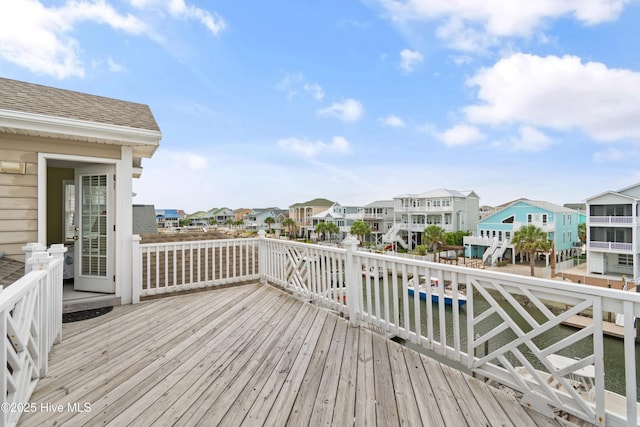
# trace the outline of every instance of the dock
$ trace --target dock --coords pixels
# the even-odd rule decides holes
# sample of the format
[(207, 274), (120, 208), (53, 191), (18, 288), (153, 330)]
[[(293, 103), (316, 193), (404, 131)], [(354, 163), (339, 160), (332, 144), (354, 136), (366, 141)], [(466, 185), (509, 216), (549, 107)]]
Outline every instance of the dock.
[[(577, 328), (584, 328), (593, 325), (593, 319), (589, 317), (577, 315), (573, 315), (563, 322), (565, 325)], [(606, 335), (618, 338), (624, 338), (624, 327), (611, 322), (603, 321), (602, 323), (603, 333)]]

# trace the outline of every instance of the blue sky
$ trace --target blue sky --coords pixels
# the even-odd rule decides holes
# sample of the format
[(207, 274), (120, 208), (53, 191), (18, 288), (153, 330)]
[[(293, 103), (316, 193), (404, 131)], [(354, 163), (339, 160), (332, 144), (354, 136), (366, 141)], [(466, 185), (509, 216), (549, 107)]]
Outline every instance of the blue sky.
[(142, 179), (134, 181), (135, 202), (192, 211), (221, 207), (282, 207), (321, 196), (346, 205), (361, 205), (403, 194), (424, 192), (439, 188), (477, 191), (481, 204), (497, 205), (522, 196), (562, 204), (640, 182), (640, 38), (636, 27), (640, 19), (639, 0), (484, 0), (338, 0), (310, 1), (62, 0), (0, 0), (0, 76), (150, 105), (164, 136), (154, 158), (144, 161)]

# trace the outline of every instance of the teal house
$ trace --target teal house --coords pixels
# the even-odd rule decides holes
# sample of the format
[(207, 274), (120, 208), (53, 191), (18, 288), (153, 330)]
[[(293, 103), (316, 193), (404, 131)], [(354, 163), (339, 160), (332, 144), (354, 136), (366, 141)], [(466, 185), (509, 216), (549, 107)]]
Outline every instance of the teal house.
[(586, 215), (580, 212), (544, 201), (536, 201), (525, 199), (520, 199), (505, 205), (494, 213), (478, 221), (476, 234), (464, 238), (465, 249), (467, 256), (474, 258), (482, 258), (485, 264), (492, 265), (501, 260), (515, 262), (520, 255), (516, 253), (511, 240), (515, 232), (524, 226), (534, 225), (547, 233), (548, 238), (554, 242), (557, 261), (563, 261), (580, 254), (582, 246), (578, 234), (578, 224), (586, 222)]

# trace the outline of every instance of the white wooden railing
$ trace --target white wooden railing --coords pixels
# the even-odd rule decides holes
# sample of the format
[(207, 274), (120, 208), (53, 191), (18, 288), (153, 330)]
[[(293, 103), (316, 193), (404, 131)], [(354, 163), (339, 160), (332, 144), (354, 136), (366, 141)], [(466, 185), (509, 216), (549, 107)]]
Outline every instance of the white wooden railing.
[(590, 216), (588, 219), (589, 223), (598, 224), (622, 224), (626, 225), (634, 223), (634, 217), (630, 216)]
[[(157, 245), (140, 245), (138, 260), (146, 260), (146, 274), (141, 268), (141, 296), (197, 286), (215, 286), (220, 283), (253, 280), (275, 284), (306, 300), (348, 316), (352, 325), (366, 325), (409, 341), (461, 365), (473, 373), (515, 389), (522, 394), (522, 403), (549, 414), (551, 407), (563, 410), (596, 425), (635, 425), (639, 422), (637, 407), (637, 375), (634, 318), (640, 315), (640, 294), (417, 260), (355, 250), (358, 242), (350, 238), (339, 248), (266, 238), (261, 231), (259, 238)], [(603, 312), (620, 313), (624, 318), (624, 392), (617, 392), (624, 405), (616, 410), (606, 397), (604, 378)], [(428, 304), (419, 298), (410, 298), (408, 287), (413, 279), (436, 278), (453, 292), (454, 305), (445, 305), (444, 290), (426, 288), (426, 301), (431, 301), (432, 294), (438, 295), (438, 302)], [(572, 387), (571, 377), (587, 365), (595, 372), (595, 386), (589, 398)], [(569, 329), (560, 325), (572, 316), (587, 313), (593, 318), (591, 324), (583, 329)], [(558, 371), (551, 362), (552, 355), (564, 353), (576, 357), (575, 362)], [(226, 276), (206, 276), (212, 263), (228, 272)], [(465, 306), (457, 306), (458, 290), (468, 298)], [(172, 262), (168, 267), (155, 265), (155, 277), (152, 273), (153, 260)], [(196, 269), (191, 265), (198, 260), (202, 263)], [(222, 268), (226, 261), (232, 266)], [(561, 329), (563, 334), (552, 334)]]
[(66, 250), (62, 245), (53, 247), (49, 252), (33, 252), (26, 262), (26, 269), (30, 271), (17, 281), (0, 292), (0, 336), (4, 343), (0, 352), (0, 365), (1, 369), (0, 392), (4, 398), (0, 415), (0, 426), (16, 425), (21, 413), (31, 408), (29, 400), (39, 378), (46, 376), (48, 368), (48, 356), (53, 344), (61, 340), (62, 330), (62, 301), (63, 255)]
[(141, 243), (140, 236), (133, 236), (133, 303), (139, 302), (140, 297), (193, 289), (223, 285), (258, 279), (258, 239), (228, 239), (170, 243)]

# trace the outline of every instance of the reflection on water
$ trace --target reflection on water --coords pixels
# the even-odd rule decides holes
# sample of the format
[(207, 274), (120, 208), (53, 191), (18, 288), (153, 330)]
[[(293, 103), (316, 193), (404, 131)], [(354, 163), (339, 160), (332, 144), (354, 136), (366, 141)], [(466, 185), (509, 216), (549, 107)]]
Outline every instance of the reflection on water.
[[(400, 327), (415, 331), (415, 302), (413, 297), (408, 295), (408, 311), (404, 307), (404, 298), (400, 279), (395, 293), (390, 276), (386, 293), (383, 280), (363, 279), (363, 300), (365, 310), (375, 314), (379, 313), (382, 318), (386, 317), (383, 301), (385, 294), (389, 301), (393, 301), (394, 295), (398, 298), (398, 323)], [(625, 395), (625, 377), (623, 340), (604, 335), (605, 388), (619, 394)], [(543, 349), (576, 332), (576, 328), (559, 325), (537, 336), (533, 341), (539, 349)], [(481, 357), (513, 341), (517, 337), (510, 327), (506, 329), (476, 351), (476, 356)], [(564, 356), (582, 358), (593, 354), (593, 336), (589, 336), (558, 352)], [(525, 333), (532, 329), (527, 322), (507, 301), (501, 301), (501, 307)], [(476, 326), (475, 333), (484, 334), (502, 323), (501, 317), (497, 314), (493, 314)], [(467, 346), (467, 307), (460, 308), (459, 317), (461, 349), (466, 352)], [(444, 314), (446, 329), (446, 344), (452, 346), (454, 341), (453, 324), (453, 309), (446, 305)], [(432, 311), (433, 340), (441, 343), (439, 305), (434, 303), (430, 306)], [(442, 362), (468, 372), (465, 367), (441, 356), (409, 342), (405, 344)], [(419, 300), (421, 335), (427, 335), (427, 304), (425, 300)], [(522, 344), (517, 348), (537, 369), (544, 369), (527, 345)], [(491, 305), (479, 295), (474, 295), (474, 311), (476, 316), (486, 311)], [(545, 322), (545, 316), (532, 303), (525, 306), (526, 312), (540, 323)], [(505, 357), (516, 366), (520, 364), (512, 353), (508, 352)], [(389, 306), (389, 318), (392, 323), (395, 317), (393, 302)], [(640, 362), (639, 345), (636, 343), (636, 367)], [(640, 379), (635, 382), (640, 386)], [(640, 387), (637, 394), (640, 398)], [(640, 376), (640, 369), (636, 372)], [(368, 294), (367, 289), (372, 289)]]

